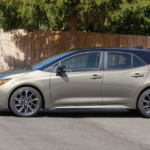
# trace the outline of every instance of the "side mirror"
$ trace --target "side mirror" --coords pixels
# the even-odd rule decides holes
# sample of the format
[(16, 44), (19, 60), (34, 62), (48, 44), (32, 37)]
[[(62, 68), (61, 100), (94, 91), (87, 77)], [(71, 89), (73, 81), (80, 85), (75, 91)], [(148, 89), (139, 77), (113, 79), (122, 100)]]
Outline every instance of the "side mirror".
[(59, 66), (57, 69), (57, 73), (65, 73), (66, 71), (66, 67), (64, 66)]

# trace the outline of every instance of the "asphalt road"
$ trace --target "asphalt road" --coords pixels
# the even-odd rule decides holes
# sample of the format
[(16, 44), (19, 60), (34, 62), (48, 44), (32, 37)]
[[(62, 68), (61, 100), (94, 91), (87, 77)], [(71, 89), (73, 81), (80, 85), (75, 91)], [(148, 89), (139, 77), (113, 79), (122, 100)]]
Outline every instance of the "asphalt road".
[(150, 119), (146, 119), (141, 117), (140, 113), (132, 113), (126, 110), (96, 110), (64, 111), (41, 111), (37, 117), (31, 118), (21, 118), (14, 116), (12, 112), (3, 110), (0, 110), (0, 150), (143, 150), (150, 149)]

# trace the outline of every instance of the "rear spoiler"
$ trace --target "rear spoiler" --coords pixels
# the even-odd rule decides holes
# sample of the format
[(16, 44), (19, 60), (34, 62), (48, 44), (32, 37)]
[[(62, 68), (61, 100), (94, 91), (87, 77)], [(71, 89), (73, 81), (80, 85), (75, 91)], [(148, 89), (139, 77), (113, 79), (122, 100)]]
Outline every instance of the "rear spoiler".
[(136, 49), (143, 49), (143, 46), (141, 45), (139, 45), (134, 48)]

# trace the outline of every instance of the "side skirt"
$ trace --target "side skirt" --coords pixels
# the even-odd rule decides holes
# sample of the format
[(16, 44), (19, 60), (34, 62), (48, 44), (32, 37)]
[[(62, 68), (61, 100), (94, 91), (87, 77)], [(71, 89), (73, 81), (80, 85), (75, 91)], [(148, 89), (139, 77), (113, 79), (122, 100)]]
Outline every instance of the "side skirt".
[(123, 105), (103, 105), (101, 106), (59, 106), (53, 108), (55, 109), (130, 109), (130, 107)]

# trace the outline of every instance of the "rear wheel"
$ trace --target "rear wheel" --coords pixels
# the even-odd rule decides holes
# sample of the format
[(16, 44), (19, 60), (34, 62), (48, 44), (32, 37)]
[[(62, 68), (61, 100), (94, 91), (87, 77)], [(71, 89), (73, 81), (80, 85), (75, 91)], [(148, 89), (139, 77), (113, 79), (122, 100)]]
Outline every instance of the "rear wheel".
[(144, 91), (140, 97), (138, 103), (138, 108), (141, 114), (145, 117), (150, 118), (150, 89), (145, 91)]
[(39, 92), (33, 88), (29, 87), (22, 87), (15, 91), (11, 97), (10, 101), (10, 105), (11, 109), (15, 115), (16, 114), (17, 116), (26, 117), (31, 117), (36, 115), (39, 111), (41, 107), (42, 101), (42, 100), (41, 96)]

